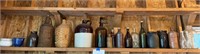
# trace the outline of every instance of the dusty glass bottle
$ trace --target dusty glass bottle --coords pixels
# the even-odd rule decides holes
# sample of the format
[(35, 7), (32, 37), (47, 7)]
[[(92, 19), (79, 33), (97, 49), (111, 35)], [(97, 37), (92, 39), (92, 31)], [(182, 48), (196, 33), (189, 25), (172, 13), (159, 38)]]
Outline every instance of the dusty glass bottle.
[[(55, 43), (56, 47), (68, 47), (70, 42), (71, 42), (71, 38), (70, 40), (71, 36), (73, 36), (73, 34), (72, 27), (69, 26), (72, 26), (73, 26), (71, 21), (67, 21), (64, 19), (63, 19), (61, 24), (55, 29), (55, 37), (56, 35), (55, 39)], [(72, 25), (70, 25), (70, 24), (71, 24)]]
[(95, 30), (95, 47), (102, 48), (108, 47), (107, 46), (107, 30), (103, 25), (103, 18), (101, 16), (100, 20), (99, 25), (100, 23), (99, 27)]
[[(75, 29), (75, 37), (74, 41), (75, 43), (75, 47), (92, 47), (92, 38), (93, 34), (92, 36), (93, 30), (91, 26), (91, 21), (89, 20), (84, 20), (83, 19), (82, 24), (78, 25)], [(90, 22), (90, 24), (87, 23)]]
[(122, 48), (123, 46), (123, 36), (121, 32), (121, 30), (122, 29), (118, 28), (118, 31), (115, 36), (115, 47), (118, 48)]
[(140, 46), (139, 42), (140, 42), (138, 33), (136, 32), (136, 28), (133, 28), (132, 38), (133, 42), (133, 48), (139, 48)]
[(54, 37), (53, 39), (54, 33), (54, 27), (52, 25), (50, 17), (48, 16), (45, 21), (45, 23), (41, 25), (40, 29), (39, 33), (40, 32), (39, 34), (38, 47), (52, 47), (54, 45), (53, 42)]
[(127, 27), (126, 30), (127, 33), (126, 33), (124, 41), (125, 48), (132, 48), (133, 46), (133, 41), (131, 35), (129, 31), (129, 27)]
[(114, 47), (113, 44), (113, 40), (114, 30), (112, 29), (107, 38), (107, 47), (110, 48)]
[(38, 42), (38, 38), (37, 31), (32, 31), (30, 35), (27, 37), (26, 46), (29, 47), (37, 47)]
[(170, 29), (172, 30), (168, 33), (169, 35), (169, 44), (170, 48), (179, 48), (178, 37), (178, 35), (176, 31), (175, 32), (173, 28)]
[(168, 36), (167, 31), (157, 31), (159, 37), (160, 47), (161, 48), (168, 48), (169, 46)]
[(146, 48), (147, 47), (146, 43), (147, 45), (146, 38), (146, 32), (143, 26), (143, 21), (141, 21), (141, 26), (139, 34), (140, 44), (140, 48)]

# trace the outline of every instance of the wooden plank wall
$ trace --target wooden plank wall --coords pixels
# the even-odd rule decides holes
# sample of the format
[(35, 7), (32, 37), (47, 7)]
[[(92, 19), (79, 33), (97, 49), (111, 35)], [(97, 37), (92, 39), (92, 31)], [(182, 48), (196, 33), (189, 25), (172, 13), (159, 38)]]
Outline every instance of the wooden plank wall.
[[(87, 8), (87, 7), (92, 8), (175, 8), (176, 6), (174, 0), (31, 0), (34, 2), (28, 1), (30, 0), (24, 1), (14, 0), (14, 2), (9, 0), (8, 2), (5, 2), (6, 0), (2, 1), (1, 2), (1, 6), (4, 7), (74, 7), (74, 8), (78, 7), (82, 7)], [(73, 27), (75, 27), (80, 24), (81, 24), (81, 20), (85, 19), (89, 19), (92, 21), (92, 25), (94, 32), (99, 25), (99, 21), (100, 17), (106, 17), (107, 23), (105, 26), (109, 31), (114, 27), (121, 27), (122, 30), (121, 30), (124, 35), (125, 35), (126, 31), (125, 29), (126, 27), (130, 27), (130, 31), (131, 33), (133, 29), (131, 28), (135, 27), (137, 30), (135, 31), (139, 32), (140, 26), (140, 21), (145, 21), (146, 25), (145, 26), (147, 31), (155, 31), (163, 29), (169, 31), (170, 26), (171, 27), (176, 28), (176, 23), (175, 19), (176, 19), (174, 16), (158, 15), (145, 16), (139, 15), (123, 15), (119, 22), (121, 22), (121, 24), (116, 23), (112, 23), (114, 19), (115, 20), (116, 19), (115, 16), (86, 16), (88, 17), (82, 16), (66, 16), (66, 19), (70, 21), (73, 21)], [(38, 31), (38, 30), (40, 26), (44, 21), (44, 16), (22, 16), (24, 15), (18, 16), (8, 16), (2, 15), (0, 21), (0, 27), (1, 31), (0, 34), (0, 38), (5, 38), (22, 37), (26, 38), (30, 33), (30, 31)], [(66, 52), (69, 54), (91, 54), (91, 52)], [(132, 54), (150, 54), (148, 53), (129, 53)], [(42, 52), (35, 52), (35, 54), (44, 53)], [(172, 53), (175, 54), (187, 54), (185, 53)], [(113, 53), (112, 51), (112, 54), (120, 54), (118, 53), (120, 52)], [(150, 53), (153, 54), (161, 54), (159, 53)], [(173, 54), (171, 53), (162, 53), (165, 54)], [(149, 25), (151, 25), (151, 27), (146, 27)], [(111, 53), (108, 52), (107, 54), (111, 54)], [(25, 52), (21, 52), (19, 53), (23, 53)], [(73, 45), (72, 43), (71, 48)]]

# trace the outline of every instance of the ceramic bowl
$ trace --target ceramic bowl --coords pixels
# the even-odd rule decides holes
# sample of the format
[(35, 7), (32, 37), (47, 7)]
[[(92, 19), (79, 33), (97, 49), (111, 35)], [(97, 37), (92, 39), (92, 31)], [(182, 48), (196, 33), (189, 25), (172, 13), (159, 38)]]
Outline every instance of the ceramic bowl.
[(12, 39), (10, 38), (0, 38), (0, 46), (12, 46)]
[(13, 45), (13, 46), (18, 47), (22, 46), (24, 41), (24, 38), (14, 38), (12, 39)]

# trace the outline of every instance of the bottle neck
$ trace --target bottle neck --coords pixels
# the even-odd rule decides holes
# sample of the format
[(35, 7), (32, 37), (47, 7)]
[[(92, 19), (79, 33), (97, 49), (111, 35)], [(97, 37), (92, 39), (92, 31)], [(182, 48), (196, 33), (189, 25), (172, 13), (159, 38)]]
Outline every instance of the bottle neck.
[(98, 26), (103, 27), (103, 23), (99, 23), (101, 24)]
[(62, 21), (62, 24), (65, 24), (66, 22), (66, 20), (64, 18)]
[(136, 32), (136, 28), (133, 28), (133, 32), (135, 33)]
[(129, 33), (129, 29), (125, 29), (127, 30), (127, 35)]

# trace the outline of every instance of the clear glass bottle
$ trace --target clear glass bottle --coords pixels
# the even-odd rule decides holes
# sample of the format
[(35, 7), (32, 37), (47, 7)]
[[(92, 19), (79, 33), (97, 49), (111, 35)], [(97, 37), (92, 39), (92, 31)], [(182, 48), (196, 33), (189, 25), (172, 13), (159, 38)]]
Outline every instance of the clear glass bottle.
[(140, 42), (138, 33), (136, 32), (136, 28), (133, 28), (132, 38), (133, 42), (133, 48), (139, 48), (140, 46), (139, 42)]
[(114, 47), (113, 44), (114, 41), (113, 40), (114, 30), (112, 29), (110, 34), (108, 35), (107, 40), (107, 47), (110, 48)]

